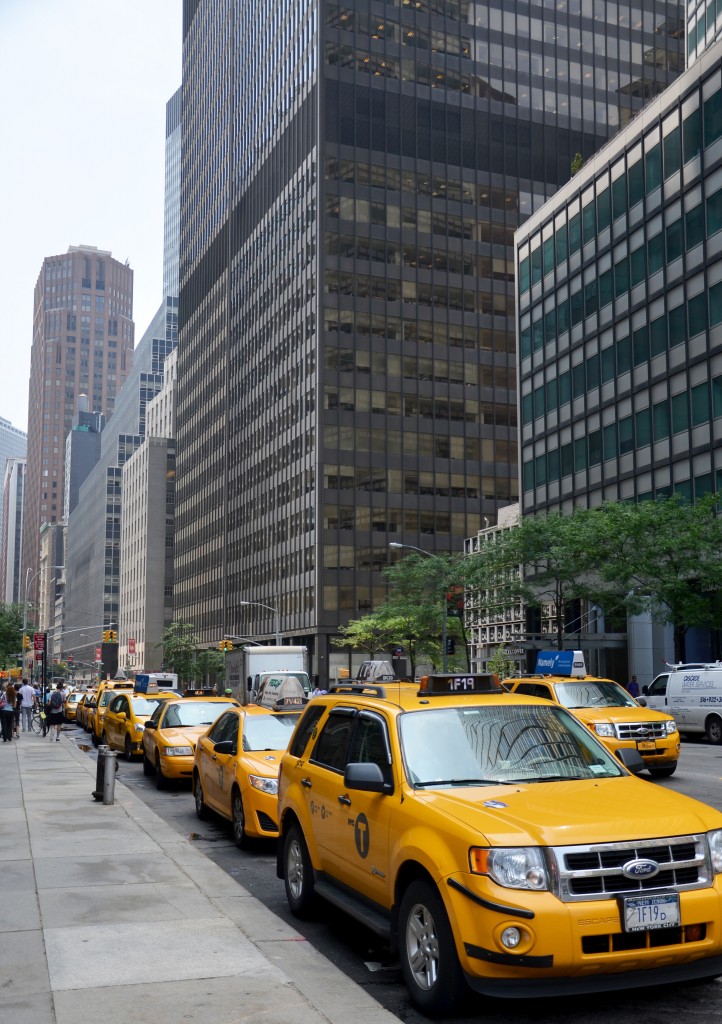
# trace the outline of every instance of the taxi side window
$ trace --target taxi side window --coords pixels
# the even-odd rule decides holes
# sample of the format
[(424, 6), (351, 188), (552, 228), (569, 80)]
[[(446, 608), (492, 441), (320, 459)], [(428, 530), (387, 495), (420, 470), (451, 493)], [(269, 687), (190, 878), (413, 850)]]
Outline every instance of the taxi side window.
[(342, 709), (331, 712), (319, 737), (314, 748), (311, 758), (313, 762), (340, 773), (344, 771), (347, 760), (346, 754), (354, 724), (355, 712), (350, 709)]
[(231, 714), (224, 714), (209, 733), (209, 738), (214, 744), (226, 740), (232, 740), (237, 750), (238, 730), (238, 725), (239, 721), (238, 716)]
[(376, 764), (381, 770), (386, 781), (391, 782), (391, 760), (385, 723), (379, 717), (362, 712), (359, 716), (348, 754), (347, 763), (369, 763)]
[(305, 711), (297, 726), (291, 743), (289, 747), (289, 753), (293, 756), (298, 758), (302, 757), (310, 737), (318, 721), (323, 714), (325, 709), (323, 705), (310, 705)]
[(117, 696), (110, 702), (108, 710), (111, 712), (115, 713), (121, 710), (124, 710), (122, 706), (124, 699), (122, 696)]
[(164, 709), (164, 702), (159, 702), (153, 712), (150, 719), (153, 722), (157, 724)]
[(542, 684), (534, 683), (522, 683), (517, 686), (514, 692), (526, 695), (548, 699), (550, 698), (550, 693), (549, 688)]
[[(168, 708), (168, 709), (164, 723), (164, 727), (170, 728), (175, 727), (180, 725), (180, 721), (179, 708), (175, 705)], [(155, 718), (155, 714), (151, 717)]]

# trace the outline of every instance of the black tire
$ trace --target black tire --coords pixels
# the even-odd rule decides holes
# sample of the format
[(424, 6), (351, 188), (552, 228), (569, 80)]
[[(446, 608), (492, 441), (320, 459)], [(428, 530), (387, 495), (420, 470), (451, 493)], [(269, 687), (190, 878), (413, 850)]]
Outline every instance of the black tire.
[(204, 800), (202, 786), (198, 773), (196, 771), (193, 776), (193, 790), (196, 814), (199, 819), (204, 821), (208, 819), (209, 815), (209, 809)]
[(245, 829), (245, 815), (242, 798), (239, 790), (234, 788), (231, 801), (231, 819), (233, 834), (233, 838), (236, 846), (240, 849), (246, 848), (248, 844), (248, 839)]
[(718, 716), (713, 714), (708, 717), (705, 724), (705, 731), (708, 741), (713, 744), (718, 745), (722, 743), (722, 719)]
[(402, 972), (413, 1002), (423, 1013), (432, 1016), (446, 1016), (453, 1012), (466, 988), (458, 957), (450, 924), (441, 898), (434, 886), (422, 880), (416, 880), (409, 885), (400, 902), (398, 942)]
[(126, 735), (124, 743), (124, 754), (125, 760), (129, 762), (132, 761), (133, 756), (132, 745), (129, 736)]
[(654, 767), (649, 767), (649, 773), (652, 778), (665, 778), (670, 777), (675, 773), (677, 766), (676, 762), (674, 765)]
[(99, 741), (94, 731), (91, 732), (91, 737), (92, 745), (96, 748), (98, 747), (99, 743)]
[(287, 900), (292, 913), (297, 917), (304, 918), (310, 916), (315, 906), (316, 900), (314, 885), (313, 871), (306, 843), (299, 827), (293, 824), (284, 837), (283, 859), (284, 871), (284, 882)]
[(155, 774), (156, 788), (159, 790), (163, 790), (167, 789), (168, 781), (163, 773), (159, 757), (156, 753), (155, 770)]
[(147, 757), (145, 753), (143, 755), (143, 772), (144, 776), (149, 777), (153, 775), (155, 770), (153, 764)]

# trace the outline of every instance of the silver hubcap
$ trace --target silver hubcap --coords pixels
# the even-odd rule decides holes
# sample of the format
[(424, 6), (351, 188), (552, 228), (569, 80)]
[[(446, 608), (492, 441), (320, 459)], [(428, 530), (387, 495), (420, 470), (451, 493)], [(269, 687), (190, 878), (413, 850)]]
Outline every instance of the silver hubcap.
[(438, 979), (439, 963), (439, 945), (434, 920), (428, 909), (423, 904), (417, 904), (411, 909), (406, 926), (406, 950), (407, 958), (412, 975), (419, 989), (430, 990)]
[(301, 849), (298, 841), (294, 839), (288, 846), (286, 868), (286, 875), (290, 892), (293, 898), (297, 900), (301, 898), (303, 891), (303, 861)]

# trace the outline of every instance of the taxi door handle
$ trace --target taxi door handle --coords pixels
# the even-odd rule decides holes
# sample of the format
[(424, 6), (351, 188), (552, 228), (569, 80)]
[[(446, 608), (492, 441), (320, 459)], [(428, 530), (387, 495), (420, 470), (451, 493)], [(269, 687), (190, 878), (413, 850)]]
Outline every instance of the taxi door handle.
[(340, 795), (338, 798), (338, 802), (343, 805), (350, 806), (352, 802), (350, 797), (347, 795)]
[(310, 779), (307, 777), (301, 779), (301, 785), (306, 788), (311, 788), (312, 784)]

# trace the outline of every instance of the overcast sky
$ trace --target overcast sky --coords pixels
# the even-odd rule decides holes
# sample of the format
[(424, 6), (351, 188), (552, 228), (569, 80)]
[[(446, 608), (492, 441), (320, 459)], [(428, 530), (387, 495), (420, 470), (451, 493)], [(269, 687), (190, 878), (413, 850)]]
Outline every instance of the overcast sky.
[(0, 0), (0, 389), (0, 416), (26, 431), (34, 289), (44, 257), (65, 253), (70, 245), (89, 244), (105, 250), (134, 269), (134, 315), (137, 344), (162, 298), (162, 272), (165, 105), (181, 83), (181, 0)]

